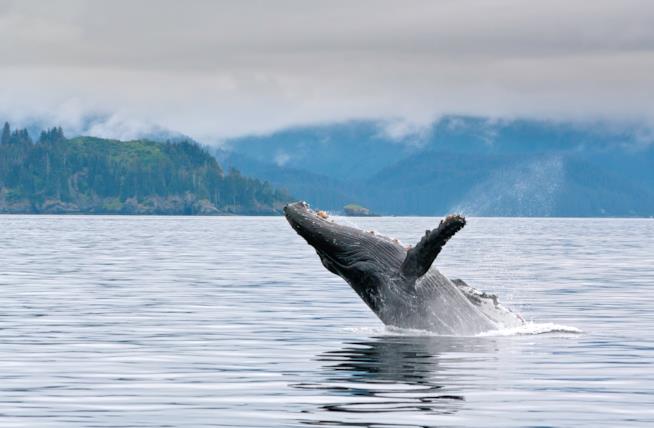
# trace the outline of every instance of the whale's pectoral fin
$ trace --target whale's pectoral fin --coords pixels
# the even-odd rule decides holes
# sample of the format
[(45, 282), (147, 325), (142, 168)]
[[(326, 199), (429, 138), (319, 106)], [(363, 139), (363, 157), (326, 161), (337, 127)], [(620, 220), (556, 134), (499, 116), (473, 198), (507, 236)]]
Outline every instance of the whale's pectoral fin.
[(490, 320), (500, 327), (505, 328), (519, 327), (525, 324), (525, 320), (519, 314), (512, 311), (498, 302), (498, 296), (475, 289), (460, 279), (453, 279), (452, 282), (475, 307)]
[(410, 249), (401, 267), (400, 272), (405, 278), (417, 278), (423, 275), (427, 272), (445, 244), (451, 237), (465, 226), (466, 222), (464, 217), (457, 215), (451, 215), (442, 220), (438, 227), (430, 231), (426, 231), (425, 235), (416, 246)]

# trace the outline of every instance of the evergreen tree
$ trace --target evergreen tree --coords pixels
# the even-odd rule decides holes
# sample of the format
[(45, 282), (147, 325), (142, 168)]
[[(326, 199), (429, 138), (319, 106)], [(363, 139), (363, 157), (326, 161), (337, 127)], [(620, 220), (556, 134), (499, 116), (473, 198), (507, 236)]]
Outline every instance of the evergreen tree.
[(5, 122), (4, 124), (1, 138), (0, 143), (5, 144), (9, 143), (11, 135), (11, 133), (10, 126), (8, 122)]
[(65, 140), (65, 136), (61, 127), (54, 127), (52, 128), (41, 132), (41, 133), (38, 141), (42, 143), (45, 142), (57, 142)]

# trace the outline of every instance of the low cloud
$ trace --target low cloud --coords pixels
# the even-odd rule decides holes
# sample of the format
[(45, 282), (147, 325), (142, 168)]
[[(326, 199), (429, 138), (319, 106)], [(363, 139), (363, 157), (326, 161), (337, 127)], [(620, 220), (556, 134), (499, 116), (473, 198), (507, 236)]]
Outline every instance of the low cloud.
[(467, 114), (495, 118), (528, 117), (542, 119), (654, 122), (654, 108), (650, 98), (654, 88), (654, 3), (645, 0), (524, 2), (515, 0), (485, 2), (467, 1), (317, 1), (242, 2), (238, 1), (100, 1), (88, 2), (67, 0), (42, 2), (25, 0), (0, 2), (0, 116), (18, 121), (38, 117), (74, 127), (99, 110), (118, 118), (95, 130), (108, 136), (137, 135), (140, 127), (159, 126), (180, 131), (204, 142), (216, 143), (229, 136), (269, 132), (286, 126), (362, 118), (387, 119), (387, 135), (401, 139), (420, 135), (419, 126), (445, 114)]
[(416, 122), (406, 118), (402, 119), (393, 119), (381, 121), (378, 126), (380, 127), (379, 135), (384, 138), (389, 139), (393, 141), (411, 146), (419, 147), (425, 144), (432, 133), (432, 127), (433, 123), (436, 119), (425, 122)]

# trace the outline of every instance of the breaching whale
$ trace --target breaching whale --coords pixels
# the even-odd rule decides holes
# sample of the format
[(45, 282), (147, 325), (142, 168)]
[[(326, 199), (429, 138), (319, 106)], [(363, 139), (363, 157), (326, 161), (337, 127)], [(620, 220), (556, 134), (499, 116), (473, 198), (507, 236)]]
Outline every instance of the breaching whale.
[(449, 280), (432, 265), (434, 261), (447, 241), (466, 224), (464, 217), (456, 215), (448, 216), (434, 230), (427, 230), (423, 238), (412, 248), (407, 249), (396, 240), (366, 231), (332, 222), (321, 212), (313, 211), (306, 202), (296, 202), (286, 206), (283, 211), (289, 223), (316, 251), (322, 263), (328, 270), (344, 279), (385, 325), (408, 329), (426, 330), (441, 335), (473, 335), (496, 329), (517, 327), (524, 324), (523, 318), (512, 312), (498, 302), (496, 296), (478, 291), (461, 280)]

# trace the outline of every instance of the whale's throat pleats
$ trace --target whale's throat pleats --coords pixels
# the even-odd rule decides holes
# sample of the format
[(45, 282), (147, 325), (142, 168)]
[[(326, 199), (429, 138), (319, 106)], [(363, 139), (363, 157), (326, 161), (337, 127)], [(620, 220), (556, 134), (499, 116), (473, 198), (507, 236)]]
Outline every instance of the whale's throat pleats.
[(455, 234), (465, 226), (465, 220), (463, 216), (453, 215), (442, 220), (438, 227), (430, 231), (427, 230), (424, 237), (419, 241), (417, 245), (409, 250), (405, 259), (400, 269), (400, 273), (407, 279), (415, 279), (423, 275), (427, 272), (447, 241)]

